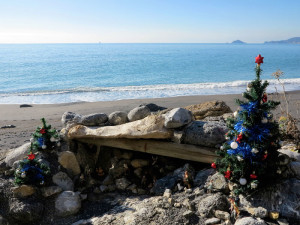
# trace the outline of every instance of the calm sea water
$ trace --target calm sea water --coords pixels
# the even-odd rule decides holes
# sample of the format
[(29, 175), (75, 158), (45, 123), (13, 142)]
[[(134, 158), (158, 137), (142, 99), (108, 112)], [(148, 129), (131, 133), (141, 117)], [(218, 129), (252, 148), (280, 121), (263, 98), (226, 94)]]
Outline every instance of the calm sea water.
[(261, 53), (265, 58), (262, 68), (264, 70), (262, 79), (272, 80), (269, 91), (274, 91), (275, 79), (270, 75), (278, 69), (285, 72), (284, 79), (287, 90), (300, 90), (300, 45), (275, 45), (253, 44), (242, 45), (220, 44), (14, 44), (7, 45), (3, 44), (0, 47), (0, 103), (59, 103), (85, 101), (105, 101), (123, 99), (167, 97), (174, 96), (191, 95), (240, 93), (245, 90), (246, 84), (255, 77), (254, 68), (254, 57)]

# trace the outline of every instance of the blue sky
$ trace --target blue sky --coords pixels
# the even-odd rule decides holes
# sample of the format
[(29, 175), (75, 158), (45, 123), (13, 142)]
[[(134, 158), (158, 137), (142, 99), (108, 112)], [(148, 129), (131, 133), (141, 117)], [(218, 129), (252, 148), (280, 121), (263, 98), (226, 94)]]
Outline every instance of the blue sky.
[(253, 43), (260, 43), (265, 41), (286, 39), (292, 37), (300, 36), (300, 0), (294, 0), (173, 0), (51, 0), (0, 0), (0, 43), (96, 43), (100, 41), (104, 43), (205, 43), (219, 43), (230, 42), (237, 39)]

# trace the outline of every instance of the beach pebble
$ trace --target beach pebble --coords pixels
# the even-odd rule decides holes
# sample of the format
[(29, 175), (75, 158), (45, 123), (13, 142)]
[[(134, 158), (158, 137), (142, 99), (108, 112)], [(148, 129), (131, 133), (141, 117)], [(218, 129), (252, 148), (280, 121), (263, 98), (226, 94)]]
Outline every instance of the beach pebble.
[(26, 104), (22, 104), (18, 107), (22, 108), (29, 107), (34, 107), (32, 105)]
[(123, 124), (127, 122), (128, 122), (127, 115), (127, 113), (125, 112), (120, 111), (116, 111), (112, 113), (108, 116), (108, 120), (110, 124), (114, 125), (118, 125)]
[(77, 114), (73, 112), (65, 112), (62, 116), (62, 117), (61, 121), (64, 126), (66, 126), (68, 122), (78, 122), (79, 118), (80, 120), (81, 115)]
[(142, 119), (146, 117), (151, 114), (150, 109), (148, 107), (144, 106), (139, 106), (141, 107), (137, 107), (133, 109), (129, 112), (127, 116), (129, 121), (131, 122), (134, 121)]
[(11, 128), (15, 128), (17, 126), (13, 125), (5, 125), (0, 128), (2, 129)]
[(25, 143), (25, 144), (17, 148), (10, 151), (7, 155), (5, 159), (5, 164), (6, 162), (7, 166), (12, 167), (14, 162), (18, 160), (22, 160), (23, 159), (28, 155), (28, 151), (31, 144), (32, 143)]
[(165, 114), (165, 119), (164, 126), (167, 128), (178, 128), (183, 126), (191, 122), (192, 118), (192, 116), (191, 112), (183, 108), (177, 108), (173, 109)]
[(75, 214), (80, 210), (81, 206), (81, 201), (80, 194), (76, 192), (70, 191), (64, 191), (58, 196), (55, 202), (55, 207), (56, 211), (59, 215), (60, 216), (66, 216)]
[(80, 124), (87, 126), (97, 126), (102, 125), (108, 121), (108, 116), (106, 114), (102, 113), (94, 113), (96, 114), (91, 114), (82, 116), (80, 122)]

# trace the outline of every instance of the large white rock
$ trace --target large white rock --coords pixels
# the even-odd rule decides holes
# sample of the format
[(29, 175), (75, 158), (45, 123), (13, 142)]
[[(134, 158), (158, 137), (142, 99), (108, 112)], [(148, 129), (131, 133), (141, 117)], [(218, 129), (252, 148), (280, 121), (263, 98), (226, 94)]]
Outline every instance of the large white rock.
[(169, 130), (164, 127), (164, 116), (160, 115), (151, 115), (143, 119), (116, 126), (109, 126), (97, 128), (90, 128), (85, 126), (79, 125), (70, 128), (68, 132), (68, 136), (70, 139), (75, 138), (100, 137), (98, 138), (132, 138), (155, 139), (168, 139), (172, 137), (173, 131)]
[(32, 143), (25, 143), (25, 144), (17, 148), (10, 151), (7, 155), (5, 159), (5, 164), (6, 162), (7, 166), (12, 167), (14, 162), (18, 160), (22, 160), (23, 159), (28, 155), (28, 151), (31, 144)]
[(75, 154), (73, 152), (69, 151), (64, 151), (59, 154), (58, 161), (64, 168), (71, 171), (73, 175), (77, 175), (80, 174), (80, 167), (76, 158)]
[(262, 219), (258, 218), (257, 219), (252, 217), (243, 217), (245, 218), (241, 218), (236, 221), (234, 225), (266, 225), (266, 224)]
[(166, 128), (178, 128), (183, 126), (191, 122), (192, 118), (192, 113), (189, 111), (183, 108), (175, 108), (165, 114), (165, 122), (164, 124)]
[(63, 172), (59, 172), (53, 176), (52, 179), (53, 183), (54, 183), (60, 187), (65, 191), (73, 191), (74, 189), (74, 184), (70, 177), (67, 177), (69, 176), (65, 173)]
[(81, 199), (79, 193), (71, 191), (64, 191), (58, 196), (55, 202), (55, 207), (56, 211), (59, 215), (60, 216), (66, 216), (75, 214), (80, 210), (81, 206)]

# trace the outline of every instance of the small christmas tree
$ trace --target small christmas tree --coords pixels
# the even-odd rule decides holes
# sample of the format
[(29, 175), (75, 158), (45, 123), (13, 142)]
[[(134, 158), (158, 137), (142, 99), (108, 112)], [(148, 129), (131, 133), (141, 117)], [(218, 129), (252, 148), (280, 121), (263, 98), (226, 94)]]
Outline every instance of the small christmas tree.
[(267, 99), (266, 88), (269, 85), (267, 81), (262, 82), (260, 78), (262, 70), (260, 66), (263, 62), (263, 57), (258, 55), (255, 62), (257, 65), (255, 69), (256, 73), (256, 79), (249, 83), (246, 92), (243, 93), (243, 96), (247, 101), (236, 100), (240, 106), (240, 110), (234, 113), (234, 118), (228, 118), (227, 123), (229, 130), (226, 136), (227, 142), (222, 146), (218, 152), (221, 158), (212, 163), (212, 167), (216, 169), (228, 179), (235, 184), (234, 194), (250, 192), (258, 187), (268, 183), (272, 183), (281, 172), (278, 163), (279, 133), (278, 124), (272, 120), (271, 110), (275, 109), (279, 102), (271, 101)]
[(37, 185), (44, 185), (47, 178), (50, 174), (50, 169), (46, 164), (39, 162), (35, 157), (35, 153), (34, 155), (31, 151), (27, 159), (24, 159), (24, 160), (20, 162), (19, 166), (15, 171), (15, 183), (18, 185), (24, 184)]
[(31, 138), (32, 145), (31, 146), (31, 151), (36, 152), (34, 151), (49, 149), (53, 148), (56, 146), (60, 146), (60, 138), (58, 133), (55, 129), (51, 129), (51, 125), (47, 125), (46, 122), (46, 121), (43, 117), (41, 120), (43, 125), (41, 126), (43, 127), (37, 127), (36, 131), (33, 134), (33, 138)]

